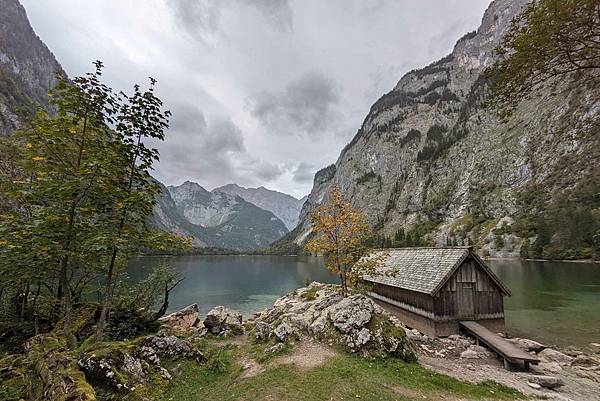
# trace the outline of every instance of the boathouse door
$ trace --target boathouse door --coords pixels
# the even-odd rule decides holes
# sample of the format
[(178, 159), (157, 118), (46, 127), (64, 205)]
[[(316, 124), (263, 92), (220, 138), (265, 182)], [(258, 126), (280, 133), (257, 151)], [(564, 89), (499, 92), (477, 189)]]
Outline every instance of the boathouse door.
[(457, 297), (456, 301), (457, 305), (457, 314), (460, 319), (474, 319), (475, 315), (474, 310), (474, 282), (457, 282)]

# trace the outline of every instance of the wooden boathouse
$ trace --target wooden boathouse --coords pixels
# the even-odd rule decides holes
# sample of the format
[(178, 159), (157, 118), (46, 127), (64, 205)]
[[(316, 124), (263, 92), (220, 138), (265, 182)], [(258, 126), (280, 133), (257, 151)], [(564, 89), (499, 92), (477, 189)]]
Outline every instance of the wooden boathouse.
[(372, 286), (370, 294), (379, 304), (398, 317), (403, 323), (433, 337), (460, 333), (459, 321), (474, 321), (495, 333), (504, 331), (504, 307), (503, 298), (510, 295), (510, 291), (484, 262), (470, 247), (458, 247), (432, 248), (408, 248), (377, 250), (371, 255), (381, 258), (374, 273), (363, 279)]

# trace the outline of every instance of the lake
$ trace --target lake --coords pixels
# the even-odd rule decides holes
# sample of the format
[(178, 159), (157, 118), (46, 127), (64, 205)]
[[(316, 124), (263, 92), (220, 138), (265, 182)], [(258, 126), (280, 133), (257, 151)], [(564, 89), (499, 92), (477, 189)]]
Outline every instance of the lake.
[[(507, 330), (511, 335), (532, 338), (549, 344), (587, 346), (592, 342), (600, 343), (600, 264), (506, 260), (492, 260), (487, 262), (512, 291), (512, 297), (505, 299), (505, 306)], [(136, 259), (129, 268), (130, 279), (137, 281), (145, 277), (153, 266), (166, 261), (186, 279), (171, 293), (170, 311), (176, 310), (197, 302), (202, 315), (214, 306), (225, 305), (248, 315), (255, 311), (269, 307), (279, 297), (311, 281), (335, 283), (338, 278), (328, 273), (321, 258), (304, 256), (182, 256), (178, 257), (144, 257)]]

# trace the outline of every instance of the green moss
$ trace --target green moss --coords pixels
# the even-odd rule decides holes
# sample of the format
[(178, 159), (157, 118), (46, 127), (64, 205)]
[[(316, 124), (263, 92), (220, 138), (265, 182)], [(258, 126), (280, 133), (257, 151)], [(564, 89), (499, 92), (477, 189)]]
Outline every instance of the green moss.
[(316, 295), (318, 288), (315, 286), (311, 287), (310, 287), (304, 292), (303, 292), (301, 296), (302, 298), (303, 299), (307, 301), (312, 301), (316, 299)]

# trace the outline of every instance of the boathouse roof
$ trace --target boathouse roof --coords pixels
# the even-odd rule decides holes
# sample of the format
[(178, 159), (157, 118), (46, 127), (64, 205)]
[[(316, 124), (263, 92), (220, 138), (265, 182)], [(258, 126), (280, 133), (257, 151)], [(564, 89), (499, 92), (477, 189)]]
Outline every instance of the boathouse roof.
[(487, 273), (506, 295), (511, 295), (509, 290), (479, 256), (474, 253), (471, 247), (422, 247), (418, 248), (398, 248), (375, 250), (369, 257), (382, 257), (376, 270), (375, 274), (365, 277), (366, 281), (387, 285), (427, 294), (432, 296), (436, 294), (464, 261), (470, 257)]

